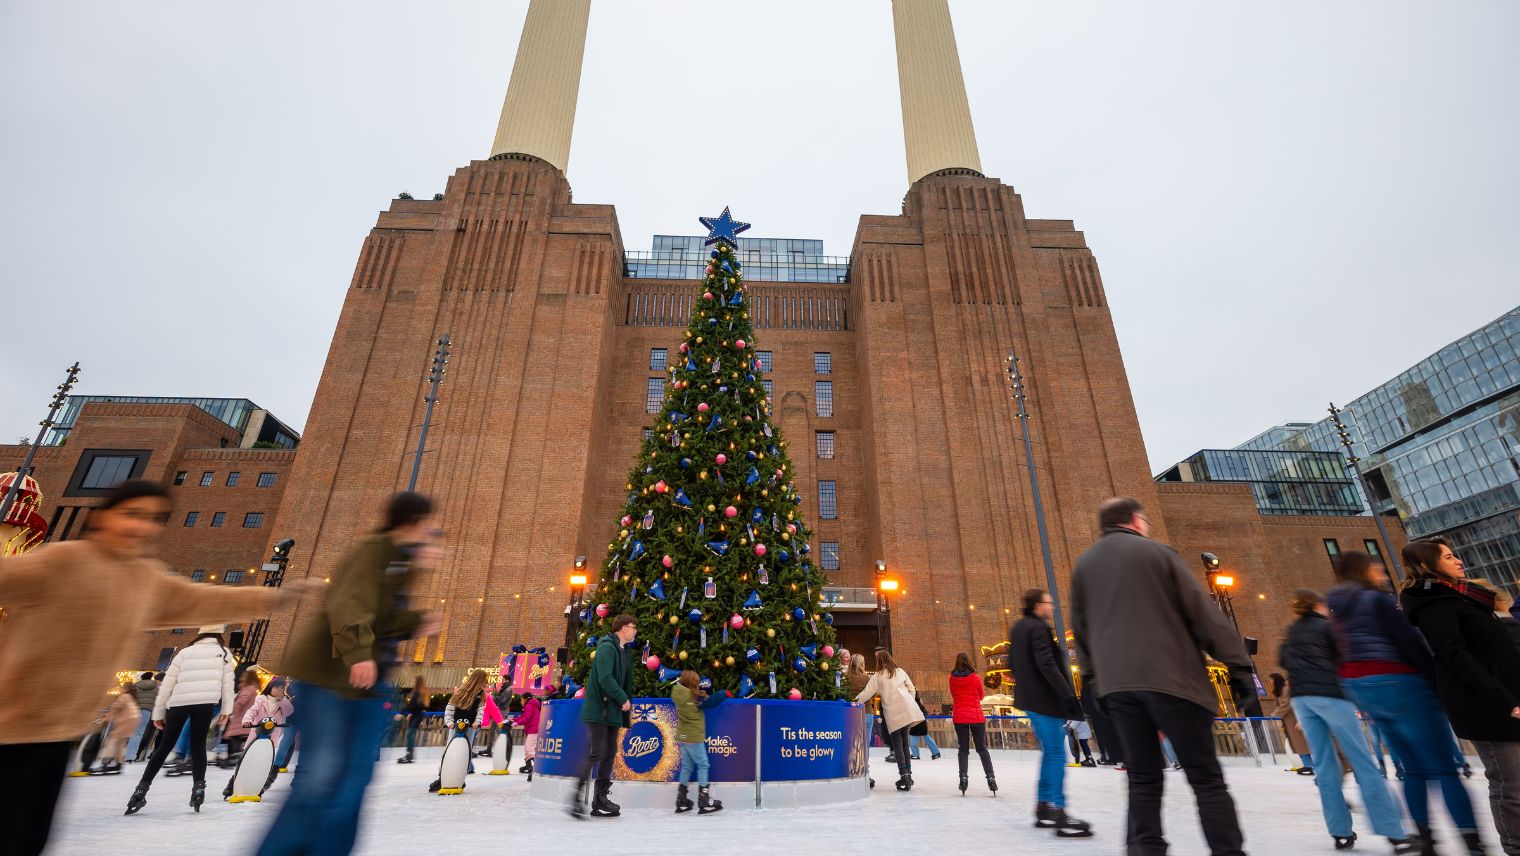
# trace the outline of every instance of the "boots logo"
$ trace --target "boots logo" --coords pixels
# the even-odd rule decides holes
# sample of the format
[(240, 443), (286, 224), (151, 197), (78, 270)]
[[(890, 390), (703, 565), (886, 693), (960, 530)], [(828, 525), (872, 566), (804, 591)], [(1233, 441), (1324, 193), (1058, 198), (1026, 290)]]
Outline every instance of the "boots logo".
[(673, 731), (667, 735), (658, 722), (645, 719), (636, 722), (624, 732), (621, 747), (620, 762), (633, 779), (644, 779), (650, 776), (655, 776), (654, 780), (667, 780), (659, 775), (666, 755), (676, 756), (674, 752), (667, 752), (669, 742), (673, 737)]
[(624, 757), (629, 759), (642, 757), (660, 751), (662, 742), (659, 736), (650, 737), (634, 737), (628, 740), (624, 752)]

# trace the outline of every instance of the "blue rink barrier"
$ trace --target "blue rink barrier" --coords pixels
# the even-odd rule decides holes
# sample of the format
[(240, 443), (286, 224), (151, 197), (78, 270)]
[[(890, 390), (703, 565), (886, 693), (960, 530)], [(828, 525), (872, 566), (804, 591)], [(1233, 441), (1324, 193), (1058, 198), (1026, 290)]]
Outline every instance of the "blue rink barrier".
[[(863, 705), (843, 702), (729, 699), (706, 711), (706, 746), (715, 793), (731, 801), (752, 799), (755, 806), (822, 804), (852, 801), (867, 797), (868, 748), (872, 721)], [(661, 786), (648, 791), (619, 786), (619, 794), (635, 794), (633, 805), (663, 805), (674, 796), (670, 784), (677, 781), (680, 763), (676, 709), (671, 699), (634, 699), (629, 728), (620, 730), (612, 772), (613, 781)], [(544, 799), (558, 799), (579, 774), (588, 752), (588, 729), (580, 719), (582, 699), (558, 699), (545, 702), (540, 727), (532, 795)]]

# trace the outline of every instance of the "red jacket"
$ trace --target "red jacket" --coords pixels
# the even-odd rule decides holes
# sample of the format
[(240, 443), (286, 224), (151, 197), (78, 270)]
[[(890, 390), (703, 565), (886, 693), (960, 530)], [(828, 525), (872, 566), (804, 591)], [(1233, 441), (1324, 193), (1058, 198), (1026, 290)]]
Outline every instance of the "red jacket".
[(525, 735), (539, 734), (541, 707), (542, 702), (537, 696), (529, 695), (524, 701), (523, 710), (516, 721), (523, 726)]
[(980, 676), (975, 671), (964, 674), (952, 673), (949, 679), (949, 687), (952, 698), (952, 721), (956, 724), (972, 724), (985, 722), (985, 717), (981, 705), (981, 701), (985, 693)]

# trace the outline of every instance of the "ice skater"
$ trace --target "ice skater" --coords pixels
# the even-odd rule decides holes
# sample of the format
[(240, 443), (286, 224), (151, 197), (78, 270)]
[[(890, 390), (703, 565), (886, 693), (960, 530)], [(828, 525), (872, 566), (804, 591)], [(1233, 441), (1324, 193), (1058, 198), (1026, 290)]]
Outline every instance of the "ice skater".
[[(274, 676), (244, 711), (240, 723), (247, 734), (260, 723), (267, 719), (275, 722), (276, 730), (270, 737), (276, 748), (275, 756), (278, 757), (278, 750), (285, 736), (282, 728), (293, 712), (294, 707), (286, 692), (286, 678)], [(231, 799), (236, 773), (228, 781), (223, 793), (224, 800)], [(263, 789), (265, 790), (278, 774), (278, 767), (272, 764)]]
[(538, 696), (530, 694), (523, 699), (522, 710), (517, 716), (516, 723), (524, 729), (524, 746), (525, 764), (519, 771), (528, 774), (530, 781), (534, 770), (534, 765), (539, 736), (539, 731), (542, 708), (542, 701)]
[(216, 709), (231, 710), (233, 698), (233, 673), (237, 663), (221, 637), (226, 630), (225, 625), (203, 626), (194, 641), (175, 655), (156, 700), (153, 715), (153, 725), (164, 732), (165, 739), (159, 743), (127, 805), (125, 815), (137, 814), (146, 804), (146, 794), (170, 751), (172, 735), (188, 734), (193, 781), (190, 805), (197, 813), (204, 801), (207, 759), (206, 742), (214, 717), (218, 726), (225, 724), (228, 715), (216, 715)]
[(613, 618), (610, 633), (599, 640), (586, 682), (580, 718), (588, 726), (589, 749), (578, 775), (576, 787), (567, 809), (571, 816), (580, 819), (586, 816), (585, 793), (587, 782), (596, 775), (590, 814), (594, 817), (616, 817), (620, 815), (620, 806), (610, 800), (613, 762), (617, 751), (616, 742), (619, 729), (631, 725), (632, 653), (627, 646), (635, 640), (637, 631), (636, 620), (631, 614), (621, 613)]
[(959, 789), (964, 797), (968, 787), (968, 764), (970, 747), (974, 743), (990, 791), (996, 796), (997, 788), (991, 757), (987, 747), (985, 714), (982, 707), (985, 690), (982, 678), (974, 671), (969, 654), (962, 652), (957, 655), (949, 680), (949, 687), (952, 698), (952, 718), (958, 746)]
[(909, 729), (909, 738), (910, 756), (912, 760), (920, 760), (920, 748), (926, 746), (931, 754), (930, 760), (938, 760), (942, 757), (940, 749), (929, 730), (928, 714), (919, 693), (915, 692), (914, 700), (923, 718)]
[(908, 748), (908, 733), (910, 728), (924, 718), (915, 700), (916, 688), (907, 672), (898, 666), (887, 649), (879, 647), (876, 651), (877, 670), (870, 678), (865, 688), (856, 696), (855, 701), (863, 703), (875, 696), (880, 698), (882, 712), (890, 738), (891, 752), (899, 771), (899, 778), (895, 786), (900, 791), (910, 791), (914, 784), (911, 773), (911, 759)]
[(1037, 788), (1035, 827), (1055, 830), (1057, 837), (1091, 837), (1090, 823), (1072, 817), (1067, 813), (1064, 787), (1065, 765), (1065, 721), (1082, 717), (1081, 707), (1072, 682), (1063, 646), (1057, 645), (1050, 622), (1054, 615), (1053, 600), (1045, 590), (1031, 589), (1023, 595), (1023, 617), (1011, 628), (1007, 658), (1015, 683), (1014, 704), (1027, 715), (1041, 748), (1041, 762)]
[[(473, 763), (475, 735), (483, 723), (485, 714), (484, 690), (488, 674), (482, 669), (476, 669), (469, 672), (451, 697), (445, 708), (443, 719), (445, 733), (449, 735), (451, 740), (457, 723), (462, 722), (468, 724), (463, 737), (470, 748), (466, 771), (468, 775), (475, 772)], [(437, 793), (441, 787), (441, 776), (429, 784), (429, 792)]]
[(124, 683), (106, 715), (106, 734), (99, 767), (90, 772), (95, 775), (120, 775), (126, 752), (126, 746), (135, 733), (143, 717), (133, 692), (134, 684)]
[(400, 713), (396, 714), (396, 720), (405, 719), (405, 755), (397, 759), (398, 764), (408, 764), (414, 762), (416, 740), (429, 704), (429, 697), (425, 679), (419, 674), (414, 680), (413, 686), (404, 699)]
[(694, 670), (683, 670), (670, 696), (675, 704), (678, 718), (677, 738), (680, 754), (680, 764), (675, 813), (689, 812), (694, 807), (689, 797), (688, 784), (694, 772), (698, 782), (698, 801), (696, 805), (700, 814), (709, 814), (723, 809), (723, 802), (712, 799), (709, 787), (709, 774), (710, 762), (707, 754), (705, 711), (722, 702), (727, 694), (722, 690), (709, 695), (700, 687), (700, 678)]

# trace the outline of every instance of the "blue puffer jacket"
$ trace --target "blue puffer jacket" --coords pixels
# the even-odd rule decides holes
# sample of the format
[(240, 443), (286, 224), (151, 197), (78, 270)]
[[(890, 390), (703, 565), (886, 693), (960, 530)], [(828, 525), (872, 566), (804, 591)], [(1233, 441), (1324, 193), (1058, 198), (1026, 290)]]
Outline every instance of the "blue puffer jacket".
[(1392, 595), (1354, 582), (1343, 582), (1327, 591), (1326, 601), (1332, 613), (1334, 627), (1341, 637), (1345, 652), (1343, 662), (1380, 661), (1406, 664), (1429, 676), (1434, 674), (1433, 657), (1424, 639), (1399, 609)]

